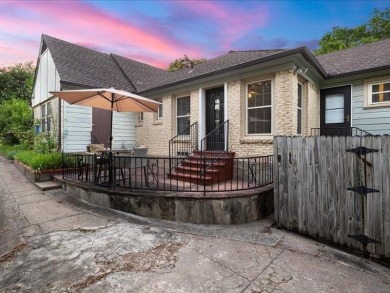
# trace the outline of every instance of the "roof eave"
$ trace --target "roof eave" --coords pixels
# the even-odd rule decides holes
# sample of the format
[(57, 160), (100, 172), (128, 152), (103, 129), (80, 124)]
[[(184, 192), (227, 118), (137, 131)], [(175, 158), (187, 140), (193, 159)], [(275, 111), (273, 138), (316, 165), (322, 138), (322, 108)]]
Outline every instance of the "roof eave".
[(60, 80), (60, 84), (63, 85), (69, 85), (71, 86), (82, 87), (87, 89), (92, 88), (90, 89), (94, 88), (98, 88), (97, 86), (87, 85), (79, 83), (67, 81), (65, 80)]
[(290, 56), (301, 53), (309, 63), (315, 67), (318, 70), (322, 77), (327, 78), (328, 76), (323, 68), (306, 46), (301, 47), (294, 49), (285, 51), (271, 55), (266, 57), (243, 63), (229, 67), (216, 71), (211, 72), (201, 75), (183, 80), (170, 83), (159, 86), (142, 91), (139, 92), (142, 94), (171, 87), (179, 84), (193, 81), (199, 79), (201, 79), (221, 74), (226, 72), (243, 68), (275, 60), (281, 58)]
[(360, 70), (338, 74), (328, 74), (328, 79), (332, 79), (344, 77), (354, 75), (370, 73), (378, 71), (387, 70), (389, 70), (390, 69), (390, 65), (387, 65), (383, 66)]

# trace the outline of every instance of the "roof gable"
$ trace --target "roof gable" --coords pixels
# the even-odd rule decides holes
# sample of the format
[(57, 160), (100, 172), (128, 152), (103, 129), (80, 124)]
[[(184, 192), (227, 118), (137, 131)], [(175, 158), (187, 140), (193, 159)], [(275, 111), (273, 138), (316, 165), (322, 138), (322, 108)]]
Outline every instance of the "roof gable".
[(61, 82), (79, 85), (89, 87), (113, 87), (128, 91), (135, 91), (135, 89), (120, 70), (110, 55), (80, 46), (64, 41), (45, 35), (42, 36), (43, 42), (42, 48), (47, 47), (50, 51), (60, 76)]

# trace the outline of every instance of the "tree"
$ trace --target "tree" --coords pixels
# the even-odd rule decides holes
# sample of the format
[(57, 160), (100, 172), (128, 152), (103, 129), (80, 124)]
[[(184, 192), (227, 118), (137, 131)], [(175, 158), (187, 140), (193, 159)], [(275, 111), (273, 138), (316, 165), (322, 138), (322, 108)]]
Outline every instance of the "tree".
[(0, 68), (0, 101), (8, 100), (14, 98), (18, 98), (22, 99), (26, 101), (30, 101), (32, 92), (34, 73), (35, 69), (32, 62), (21, 63), (14, 66)]
[(185, 53), (183, 58), (178, 58), (171, 62), (168, 68), (168, 70), (172, 72), (178, 70), (183, 69), (186, 67), (191, 67), (191, 68), (195, 65), (199, 64), (205, 61), (207, 61), (208, 60), (203, 58), (197, 59), (191, 59), (186, 56)]
[(375, 8), (372, 18), (366, 23), (353, 28), (343, 27), (334, 27), (331, 32), (326, 32), (319, 42), (320, 47), (312, 53), (316, 55), (324, 54), (340, 50), (358, 46), (364, 44), (374, 42), (384, 38), (390, 37), (390, 8), (387, 8), (382, 11)]
[(28, 101), (21, 99), (12, 98), (12, 99), (5, 100), (0, 103), (0, 135), (4, 140), (6, 142), (10, 144), (18, 144), (23, 143), (28, 145), (33, 143), (33, 133), (32, 129), (33, 121), (33, 116), (31, 108)]

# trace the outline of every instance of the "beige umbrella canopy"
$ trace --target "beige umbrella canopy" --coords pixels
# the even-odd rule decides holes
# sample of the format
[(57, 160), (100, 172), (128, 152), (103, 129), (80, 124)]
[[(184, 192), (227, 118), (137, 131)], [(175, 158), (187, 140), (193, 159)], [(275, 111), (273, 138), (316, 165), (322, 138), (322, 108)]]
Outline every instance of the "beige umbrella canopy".
[[(77, 90), (55, 91), (51, 91), (50, 93), (62, 99), (70, 104), (93, 107), (108, 110), (120, 112), (156, 112), (160, 103), (150, 99), (134, 94), (125, 91), (117, 90), (113, 88), (106, 89), (102, 88), (103, 89), (87, 89)], [(112, 149), (112, 124), (113, 114), (111, 113), (110, 145)]]

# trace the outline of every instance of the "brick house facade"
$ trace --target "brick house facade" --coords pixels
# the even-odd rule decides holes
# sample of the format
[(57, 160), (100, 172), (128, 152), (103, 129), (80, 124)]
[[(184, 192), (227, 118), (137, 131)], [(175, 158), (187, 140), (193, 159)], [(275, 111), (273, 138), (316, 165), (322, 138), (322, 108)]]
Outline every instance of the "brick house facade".
[[(170, 72), (133, 60), (113, 54), (105, 54), (44, 35), (43, 34), (40, 52), (40, 59), (46, 54), (54, 65), (56, 77), (52, 86), (46, 84), (46, 90), (42, 90), (46, 79), (55, 73), (45, 72), (38, 59), (37, 73), (34, 83), (33, 109), (35, 118), (41, 119), (40, 106), (54, 98), (47, 92), (61, 89), (113, 87), (163, 102), (159, 113), (143, 113), (142, 118), (137, 114), (129, 113), (124, 133), (120, 120), (112, 126), (121, 130), (121, 140), (116, 141), (117, 146), (124, 145), (130, 147), (136, 143), (148, 146), (150, 155), (168, 156), (169, 140), (185, 127), (197, 121), (199, 129), (199, 142), (209, 132), (210, 115), (207, 109), (210, 90), (217, 89), (222, 93), (215, 110), (223, 113), (223, 121), (217, 119), (215, 123), (222, 123), (229, 119), (228, 148), (238, 156), (265, 155), (272, 154), (273, 136), (278, 135), (311, 135), (312, 128), (319, 128), (325, 116), (335, 120), (342, 119), (345, 127), (353, 127), (356, 121), (362, 127), (381, 130), (379, 134), (390, 132), (385, 126), (387, 122), (376, 125), (365, 121), (378, 113), (390, 113), (386, 109), (390, 103), (386, 100), (367, 107), (367, 101), (376, 101), (363, 95), (363, 89), (372, 86), (382, 88), (390, 85), (390, 38), (379, 42), (316, 57), (305, 47), (287, 50), (233, 51), (197, 65), (174, 72)], [(85, 107), (67, 105), (54, 99), (51, 104), (53, 108), (52, 120), (57, 120), (54, 127), (59, 143), (59, 148), (65, 151), (84, 151), (86, 144), (91, 143), (92, 120), (90, 110), (80, 109)], [(323, 108), (320, 99), (335, 99), (335, 95), (326, 95), (326, 90), (330, 87), (346, 86), (350, 89), (352, 98), (350, 112), (341, 113), (337, 108)], [(390, 126), (390, 114), (384, 116)], [(387, 99), (388, 94), (381, 91), (380, 95)], [(378, 95), (372, 91), (364, 90), (372, 95)], [(338, 104), (342, 101), (338, 92)], [(76, 61), (74, 55), (80, 56)]]

